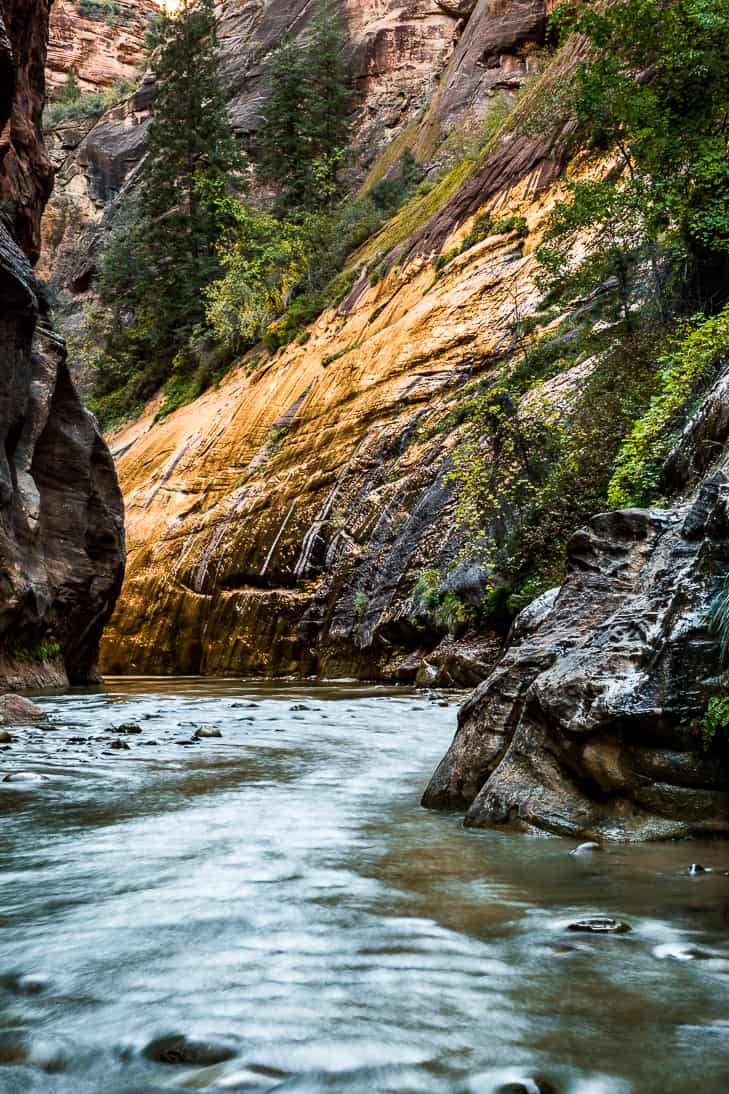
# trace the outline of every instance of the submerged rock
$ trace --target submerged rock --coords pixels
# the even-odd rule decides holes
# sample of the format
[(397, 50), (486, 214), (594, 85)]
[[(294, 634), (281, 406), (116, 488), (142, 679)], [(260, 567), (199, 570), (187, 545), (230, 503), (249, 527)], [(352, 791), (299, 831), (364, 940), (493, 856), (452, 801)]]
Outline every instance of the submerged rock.
[(598, 843), (594, 841), (587, 841), (580, 844), (569, 853), (574, 856), (587, 854), (602, 851), (602, 846)]
[(111, 731), (120, 734), (134, 735), (143, 733), (141, 727), (135, 723), (124, 723), (114, 728)]
[(213, 738), (221, 738), (222, 734), (219, 728), (215, 727), (200, 727), (194, 732), (194, 737), (198, 739)]
[(631, 929), (629, 925), (621, 921), (612, 918), (599, 916), (594, 916), (572, 922), (567, 926), (567, 930), (575, 932), (582, 932), (598, 934), (616, 934), (629, 932)]
[(153, 1040), (145, 1047), (143, 1054), (146, 1058), (155, 1062), (172, 1066), (183, 1066), (190, 1065), (209, 1066), (232, 1059), (237, 1054), (230, 1045), (219, 1042), (189, 1038), (181, 1034), (173, 1034)]

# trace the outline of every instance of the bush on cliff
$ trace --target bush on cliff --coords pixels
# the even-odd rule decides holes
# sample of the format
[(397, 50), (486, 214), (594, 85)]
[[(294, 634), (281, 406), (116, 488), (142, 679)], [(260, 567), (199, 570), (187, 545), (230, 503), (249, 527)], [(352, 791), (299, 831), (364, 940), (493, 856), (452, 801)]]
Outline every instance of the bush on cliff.
[(607, 499), (611, 507), (645, 506), (661, 502), (659, 487), (661, 469), (682, 419), (682, 414), (703, 381), (712, 375), (718, 365), (729, 357), (729, 305), (709, 320), (700, 315), (679, 323), (673, 336), (670, 350), (659, 359), (660, 374), (659, 389), (652, 398), (647, 412), (637, 420), (622, 444), (608, 488)]

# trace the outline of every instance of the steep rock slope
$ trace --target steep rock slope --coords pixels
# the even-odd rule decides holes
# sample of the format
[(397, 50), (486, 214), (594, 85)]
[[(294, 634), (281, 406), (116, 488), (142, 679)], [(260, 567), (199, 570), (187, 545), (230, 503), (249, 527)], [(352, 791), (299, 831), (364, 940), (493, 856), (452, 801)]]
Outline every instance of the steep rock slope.
[(123, 507), (111, 458), (93, 420), (80, 403), (69, 376), (63, 343), (53, 331), (28, 258), (36, 256), (40, 216), (50, 183), (50, 172), (40, 136), (48, 10), (47, 0), (0, 0), (0, 61), (7, 93), (0, 103), (0, 125), (5, 143), (0, 164), (0, 191), (12, 204), (7, 224), (0, 224), (0, 433), (3, 440), (0, 479), (0, 681), (14, 685), (84, 681), (93, 676), (99, 638), (118, 591), (123, 569)]
[[(534, 300), (532, 243), (503, 234), (483, 239), (435, 275), (431, 254), (415, 254), (404, 264), (393, 263), (385, 279), (371, 287), (365, 270), (340, 309), (323, 314), (304, 345), (294, 345), (249, 372), (245, 366), (195, 403), (155, 425), (153, 411), (112, 442), (127, 503), (129, 564), (124, 593), (104, 642), (103, 661), (108, 671), (316, 672), (474, 682), (484, 676), (497, 641), (486, 638), (476, 650), (456, 652), (448, 639), (432, 653), (443, 633), (419, 618), (412, 594), (415, 581), (426, 567), (448, 568), (457, 558), (464, 534), (454, 520), (454, 488), (447, 475), (459, 431), (436, 428), (462, 388), (490, 371), (512, 329), (515, 285), (526, 308)], [(520, 211), (537, 228), (559, 165), (541, 139), (514, 139), (500, 155), (498, 181), (474, 166), (484, 200), (491, 206)], [(481, 595), (481, 575), (462, 565), (451, 576), (449, 589), (464, 600)], [(473, 219), (453, 214), (451, 245), (463, 240)], [(430, 218), (433, 232), (445, 233), (445, 213)]]
[(82, 91), (101, 91), (120, 81), (135, 79), (145, 54), (145, 38), (150, 22), (163, 6), (155, 0), (116, 0), (112, 9), (100, 3), (85, 3), (81, 0), (54, 0), (50, 20), (49, 44), (46, 65), (46, 77), (49, 99), (62, 87), (71, 71), (75, 73)]

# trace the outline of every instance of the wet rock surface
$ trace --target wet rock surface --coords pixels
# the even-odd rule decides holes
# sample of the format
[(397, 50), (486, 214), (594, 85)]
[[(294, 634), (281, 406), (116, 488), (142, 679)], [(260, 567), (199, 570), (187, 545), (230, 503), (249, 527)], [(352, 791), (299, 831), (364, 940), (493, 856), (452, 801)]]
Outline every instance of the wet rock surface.
[(37, 724), (48, 722), (48, 715), (42, 708), (23, 696), (12, 694), (0, 695), (0, 725), (12, 725)]
[[(454, 742), (429, 783), (422, 802), (428, 807), (466, 810), (466, 824), (473, 827), (514, 822), (568, 834), (629, 840), (729, 832), (729, 757), (721, 746), (705, 750), (697, 726), (708, 699), (719, 691), (721, 667), (718, 642), (708, 625), (708, 608), (729, 565), (729, 480), (720, 459), (685, 501), (668, 510), (627, 510), (599, 515), (573, 537), (568, 547), (566, 581), (548, 604), (536, 606), (514, 624), (510, 644), (493, 671), (463, 706)], [(696, 451), (702, 451), (714, 422), (716, 455), (725, 439), (723, 419), (715, 407), (726, 385), (721, 377), (686, 429), (663, 474), (672, 475), (674, 491), (697, 480)]]

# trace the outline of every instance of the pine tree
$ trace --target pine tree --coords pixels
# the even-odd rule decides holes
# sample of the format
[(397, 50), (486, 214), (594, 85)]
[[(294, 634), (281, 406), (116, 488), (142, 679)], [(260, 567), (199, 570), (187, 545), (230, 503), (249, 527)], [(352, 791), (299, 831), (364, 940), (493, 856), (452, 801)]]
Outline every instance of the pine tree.
[(285, 193), (284, 205), (290, 207), (304, 206), (307, 202), (310, 188), (310, 179), (307, 122), (307, 53), (295, 41), (286, 36), (273, 54), (269, 71), (270, 95), (263, 108), (263, 126), (261, 132), (261, 178), (283, 185)]
[[(310, 73), (306, 121), (311, 150), (312, 163), (319, 166), (319, 182), (327, 184), (333, 189), (337, 165), (344, 152), (349, 128), (348, 113), (350, 99), (344, 51), (344, 27), (339, 9), (329, 0), (320, 0), (311, 28), (307, 51)], [(322, 196), (326, 199), (330, 194), (325, 192)]]
[(144, 231), (144, 257), (137, 290), (151, 322), (156, 325), (160, 350), (180, 343), (180, 337), (204, 317), (201, 289), (220, 272), (215, 246), (222, 232), (220, 195), (234, 187), (242, 162), (226, 114), (225, 102), (217, 80), (216, 27), (213, 0), (185, 0), (177, 16), (166, 21), (165, 41), (153, 66), (156, 79), (155, 115), (151, 124), (139, 195), (139, 212)]
[(277, 184), (281, 191), (280, 206), (286, 211), (318, 208), (329, 204), (337, 193), (337, 172), (346, 147), (349, 124), (348, 109), (350, 98), (344, 50), (345, 34), (340, 12), (331, 0), (321, 0), (307, 35), (299, 43), (287, 38), (274, 54), (269, 72), (270, 95), (263, 108), (263, 124), (261, 132), (262, 177)]

